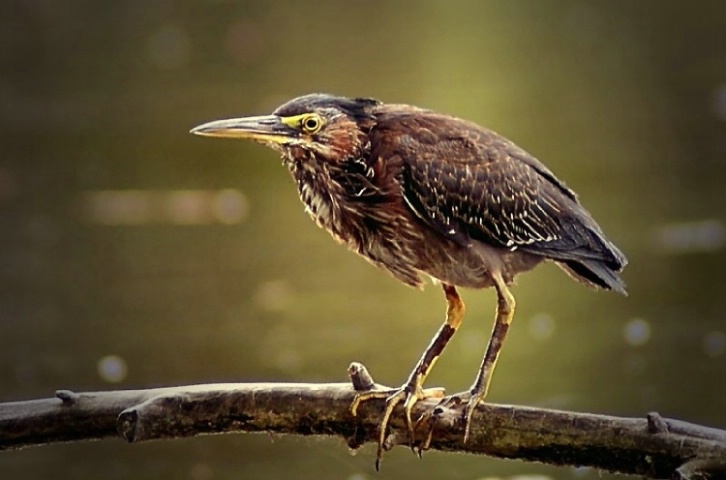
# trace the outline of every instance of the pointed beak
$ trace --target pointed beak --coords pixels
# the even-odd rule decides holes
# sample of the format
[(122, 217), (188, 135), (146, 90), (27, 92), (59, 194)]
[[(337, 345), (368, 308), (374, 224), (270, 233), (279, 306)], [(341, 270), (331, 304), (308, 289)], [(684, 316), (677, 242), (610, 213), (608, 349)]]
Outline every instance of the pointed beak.
[(294, 129), (283, 122), (281, 117), (274, 115), (268, 115), (264, 116), (258, 116), (218, 120), (203, 124), (193, 128), (190, 133), (203, 136), (249, 139), (261, 142), (286, 143), (298, 135), (298, 130)]

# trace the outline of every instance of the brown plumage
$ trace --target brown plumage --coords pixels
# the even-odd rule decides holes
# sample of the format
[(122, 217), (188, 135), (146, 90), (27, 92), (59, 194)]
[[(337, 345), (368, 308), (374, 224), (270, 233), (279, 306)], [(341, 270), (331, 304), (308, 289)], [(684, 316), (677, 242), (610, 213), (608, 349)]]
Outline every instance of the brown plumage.
[(407, 285), (422, 287), (427, 274), (443, 284), (449, 308), (446, 321), (402, 387), (388, 392), (367, 392), (359, 395), (352, 408), (368, 398), (388, 398), (380, 429), (379, 460), (390, 414), (401, 401), (412, 434), (411, 409), (415, 402), (429, 395), (421, 386), (439, 354), (462, 321), (464, 306), (455, 287), (496, 288), (499, 300), (494, 330), (479, 372), (471, 390), (455, 397), (466, 400), (465, 419), (465, 439), (475, 406), (485, 397), (499, 351), (514, 312), (514, 300), (507, 288), (518, 274), (531, 269), (544, 260), (554, 261), (576, 279), (591, 286), (625, 293), (625, 286), (618, 274), (627, 263), (623, 254), (607, 239), (589, 213), (581, 206), (575, 193), (535, 158), (505, 138), (471, 122), (406, 105), (385, 104), (371, 99), (351, 99), (313, 93), (290, 101), (267, 116), (216, 121), (196, 127), (192, 132), (203, 135), (249, 138), (281, 151), (309, 214), (337, 240)]

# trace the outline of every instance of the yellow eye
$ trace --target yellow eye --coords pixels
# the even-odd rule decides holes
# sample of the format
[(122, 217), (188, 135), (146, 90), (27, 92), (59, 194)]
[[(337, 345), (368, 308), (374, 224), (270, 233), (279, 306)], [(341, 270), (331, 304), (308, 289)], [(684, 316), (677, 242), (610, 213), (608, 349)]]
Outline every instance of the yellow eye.
[(313, 134), (320, 130), (323, 124), (322, 118), (316, 114), (311, 114), (302, 118), (301, 123), (301, 127), (306, 133)]

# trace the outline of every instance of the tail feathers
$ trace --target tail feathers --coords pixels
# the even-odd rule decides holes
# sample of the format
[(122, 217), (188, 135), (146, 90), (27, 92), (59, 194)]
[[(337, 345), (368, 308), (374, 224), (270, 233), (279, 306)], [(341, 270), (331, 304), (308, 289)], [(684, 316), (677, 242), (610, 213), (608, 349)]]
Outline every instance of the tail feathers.
[(619, 276), (617, 271), (613, 270), (611, 264), (596, 260), (580, 260), (569, 260), (558, 263), (563, 269), (577, 280), (582, 282), (590, 286), (602, 288), (608, 290), (612, 290), (627, 296), (626, 287), (625, 283)]

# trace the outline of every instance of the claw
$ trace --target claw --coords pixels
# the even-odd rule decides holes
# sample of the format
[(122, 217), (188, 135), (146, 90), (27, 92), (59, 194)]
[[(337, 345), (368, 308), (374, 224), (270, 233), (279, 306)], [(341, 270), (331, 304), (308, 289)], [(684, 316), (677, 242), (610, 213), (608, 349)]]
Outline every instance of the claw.
[[(385, 398), (386, 402), (384, 411), (378, 426), (378, 436), (376, 460), (375, 466), (378, 472), (380, 468), (380, 463), (383, 455), (387, 431), (391, 416), (396, 406), (406, 398), (405, 406), (409, 403), (411, 398), (415, 398), (411, 403), (411, 407), (418, 399), (409, 390), (407, 386), (400, 387), (402, 388), (391, 390), (362, 392), (357, 394), (351, 406), (351, 413), (355, 416), (357, 413), (357, 409), (361, 402), (373, 399), (378, 399)], [(407, 412), (407, 424), (410, 418), (410, 412)], [(413, 430), (408, 424), (409, 431)]]
[(416, 448), (415, 452), (421, 459), (424, 451), (429, 449), (432, 440), (438, 414), (440, 413), (441, 409), (437, 406), (431, 411), (424, 413), (417, 421), (417, 427), (423, 427), (427, 429), (423, 441), (418, 444)]
[(414, 404), (421, 398), (423, 398), (423, 392), (421, 392), (420, 395), (408, 395), (404, 404), (404, 408), (406, 424), (408, 432), (409, 441), (409, 445), (412, 451), (414, 450), (414, 440), (415, 436), (414, 427), (414, 423), (412, 420), (412, 414), (411, 414)]
[(465, 424), (464, 437), (463, 442), (467, 444), (470, 434), (471, 424), (474, 411), (478, 405), (483, 399), (483, 395), (477, 394), (472, 394), (466, 405), (464, 417)]
[[(482, 400), (483, 396), (475, 394), (471, 392), (463, 392), (443, 398), (430, 416), (435, 417), (438, 410), (444, 408), (455, 409), (465, 404), (463, 412), (464, 428), (464, 435), (463, 442), (466, 444), (469, 438), (473, 414), (477, 406)], [(432, 421), (426, 440), (422, 444), (420, 448), (427, 449), (430, 444), (433, 433), (433, 425), (436, 423)]]
[(470, 433), (471, 421), (473, 413), (478, 402), (473, 399), (469, 401), (466, 407), (465, 412), (464, 420), (465, 424), (464, 435), (463, 443), (466, 444), (468, 440)]
[(433, 438), (434, 429), (433, 425), (432, 425), (424, 441), (419, 445), (418, 452), (420, 459), (422, 456), (423, 451), (428, 450), (430, 447), (431, 442)]
[(380, 463), (383, 454), (386, 435), (391, 416), (396, 406), (405, 398), (407, 402), (411, 396), (406, 387), (403, 387), (394, 391), (386, 400), (386, 407), (379, 423), (378, 430), (379, 435), (377, 453), (377, 464)]
[(387, 390), (372, 390), (358, 393), (355, 397), (350, 408), (352, 414), (356, 417), (358, 407), (362, 402), (373, 399), (386, 399), (385, 408), (378, 426), (378, 436), (376, 460), (376, 470), (379, 469), (383, 454), (386, 449), (386, 438), (391, 417), (396, 406), (403, 401), (406, 425), (409, 436), (409, 443), (414, 453), (415, 425), (412, 419), (412, 411), (415, 404), (419, 401), (428, 398), (442, 398), (445, 392), (440, 388), (433, 388), (424, 390), (415, 386), (405, 385), (397, 389)]
[(453, 408), (461, 403), (461, 399), (457, 396), (452, 395), (444, 398), (432, 409), (421, 415), (416, 423), (416, 428), (425, 431), (423, 440), (416, 446), (416, 452), (420, 458), (425, 450), (429, 449), (434, 435), (435, 427), (439, 424), (441, 415), (445, 412), (445, 407)]
[(375, 399), (383, 399), (388, 398), (394, 390), (368, 390), (370, 391), (361, 392), (356, 394), (350, 408), (351, 413), (353, 416), (357, 416), (357, 410), (360, 404), (364, 401)]

